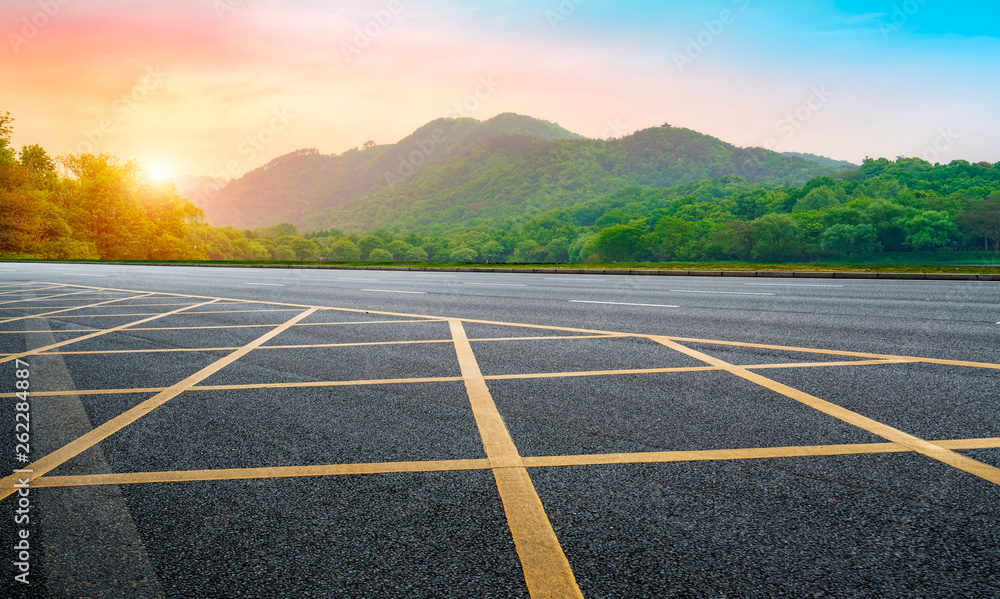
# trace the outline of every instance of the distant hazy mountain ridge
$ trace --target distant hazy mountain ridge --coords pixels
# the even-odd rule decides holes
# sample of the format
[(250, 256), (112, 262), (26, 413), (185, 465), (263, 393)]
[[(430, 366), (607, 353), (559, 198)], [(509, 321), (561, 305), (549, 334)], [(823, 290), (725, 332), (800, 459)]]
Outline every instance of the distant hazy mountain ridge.
[(846, 168), (843, 163), (784, 155), (759, 148), (739, 148), (715, 138), (686, 129), (667, 126), (650, 128), (619, 139), (599, 140), (585, 138), (548, 121), (507, 113), (482, 122), (470, 118), (434, 120), (395, 144), (372, 145), (335, 155), (324, 155), (314, 150), (302, 150), (284, 155), (232, 182), (213, 196), (200, 201), (210, 224), (251, 228), (289, 221), (304, 230), (324, 229), (365, 230), (377, 227), (456, 223), (475, 218), (504, 218), (525, 212), (579, 204), (633, 185), (665, 187), (736, 174), (752, 182), (796, 184)]

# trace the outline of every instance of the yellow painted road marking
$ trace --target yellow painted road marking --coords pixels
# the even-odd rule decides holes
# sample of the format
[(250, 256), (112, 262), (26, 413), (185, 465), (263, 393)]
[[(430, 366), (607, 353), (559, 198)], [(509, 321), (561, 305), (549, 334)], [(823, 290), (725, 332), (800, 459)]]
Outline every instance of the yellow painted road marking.
[(598, 335), (608, 335), (624, 337), (645, 338), (653, 340), (667, 339), (684, 343), (694, 343), (724, 345), (777, 350), (782, 351), (813, 353), (885, 360), (897, 360), (959, 366), (977, 368), (1000, 369), (1000, 364), (929, 358), (917, 356), (905, 356), (864, 352), (858, 352), (799, 347), (688, 338), (659, 335), (642, 334), (578, 328), (541, 325), (474, 319), (459, 319), (465, 323), (483, 324), (512, 327), (571, 332)]
[[(157, 393), (165, 390), (165, 387), (157, 387), (155, 388), (113, 389), (83, 390), (45, 391), (31, 391), (31, 397), (54, 397), (74, 395), (107, 395), (130, 394)], [(15, 397), (15, 393), (5, 393), (0, 396), (6, 398)]]
[[(285, 349), (303, 349), (347, 347), (383, 346), (425, 344), (451, 344), (453, 339), (434, 339), (430, 340), (415, 340), (339, 343), (283, 345), (269, 345), (258, 348), (262, 350)], [(239, 348), (234, 346), (231, 347), (158, 348), (119, 350), (101, 350), (50, 352), (42, 352), (37, 355), (74, 355), (111, 354), (198, 352), (215, 351), (231, 351)], [(553, 337), (540, 337), (532, 339), (551, 339), (555, 340), (585, 338), (613, 338), (613, 336), (557, 336)], [(485, 342), (518, 340), (522, 338), (488, 338), (484, 339), (473, 339), (469, 342)], [(673, 371), (677, 369), (652, 369), (647, 372)], [(639, 373), (648, 371), (636, 370), (638, 371), (622, 371), (622, 373)], [(129, 328), (130, 332), (143, 329)], [(253, 325), (257, 326), (275, 326), (273, 325)], [(204, 313), (202, 312), (188, 312), (192, 313)]]
[[(417, 472), (439, 472), (492, 469), (488, 459), (339, 464), (306, 466), (289, 466), (179, 471), (171, 471), (65, 476), (45, 476), (32, 482), (33, 487), (56, 487), (231, 480)], [(559, 467), (699, 461), (720, 461), (821, 456), (856, 455), (883, 453), (910, 453), (911, 449), (895, 443), (870, 443), (837, 445), (707, 450), (527, 457), (521, 458), (526, 467)], [(957, 450), (1000, 448), (1000, 438), (934, 440), (935, 445)]]
[(42, 477), (31, 483), (32, 488), (126, 484), (184, 482), (203, 481), (258, 479), (324, 476), (457, 471), (490, 469), (489, 461), (485, 459), (346, 464), (228, 469), (131, 473), (116, 473), (92, 475)]
[[(146, 294), (148, 295), (126, 298), (107, 300), (82, 306), (58, 309), (58, 310), (27, 316), (7, 318), (0, 321), (0, 325), (22, 320), (40, 318), (45, 318), (54, 315), (61, 314), (75, 310), (94, 308), (101, 306), (108, 307), (109, 304), (128, 299), (135, 299), (152, 295), (153, 294)], [(64, 315), (59, 319), (74, 317)]]
[(567, 559), (552, 528), (544, 508), (492, 398), (481, 372), (461, 321), (449, 320), (456, 352), (474, 416), (498, 489), (515, 546), (520, 559), (529, 593), (534, 598), (548, 597), (555, 598), (570, 597), (583, 598)]
[[(333, 381), (311, 381), (276, 383), (256, 383), (244, 384), (191, 386), (189, 392), (210, 391), (306, 388), (317, 388), (343, 386), (370, 386), (394, 384), (410, 384), (448, 382), (462, 382), (462, 377), (424, 377), (418, 378), (359, 380)], [(150, 388), (78, 390), (72, 391), (46, 391), (32, 392), (31, 396), (40, 397), (71, 395), (111, 395), (126, 394), (157, 393), (165, 391), (167, 387)], [(15, 393), (11, 392), (0, 395), (0, 397), (15, 397)]]
[[(697, 461), (721, 461), (820, 456), (858, 455), (881, 453), (907, 453), (915, 451), (900, 443), (880, 443), (753, 448), (733, 449), (673, 451), (605, 454), (524, 457), (523, 461), (526, 467), (551, 467), (682, 462)], [(944, 440), (931, 442), (935, 445), (952, 450), (1000, 448), (1000, 438)]]
[[(28, 301), (41, 301), (73, 295), (78, 295), (92, 293), (91, 291), (79, 291), (77, 292), (56, 294), (54, 295), (16, 300), (11, 300), (0, 302), (0, 305), (5, 305)], [(26, 289), (24, 290), (19, 290), (19, 292), (33, 292), (33, 289)], [(2, 309), (23, 309), (19, 307), (6, 307)], [(109, 299), (107, 298), (84, 298), (88, 300), (93, 299)]]
[(766, 369), (803, 368), (823, 367), (862, 366), (913, 363), (918, 362), (918, 359), (912, 358), (900, 358), (898, 359), (883, 359), (861, 360), (818, 362), (806, 362), (763, 364), (743, 365), (739, 367), (749, 370)]
[(818, 456), (850, 455), (899, 452), (912, 452), (910, 448), (894, 443), (871, 443), (821, 446), (776, 447), (737, 449), (700, 450), (602, 454), (524, 457), (524, 462), (526, 467), (541, 467), (657, 463), (701, 461), (721, 461), (755, 459)]
[(682, 345), (667, 338), (650, 337), (665, 346), (715, 366), (721, 367), (732, 374), (802, 403), (826, 414), (882, 437), (894, 443), (898, 443), (926, 456), (984, 479), (1000, 486), (1000, 469), (983, 463), (899, 430), (773, 380)]
[[(271, 312), (292, 312), (298, 310), (291, 308), (284, 308), (282, 309), (240, 310), (199, 311), (192, 311), (188, 314), (235, 314), (248, 313)], [(143, 316), (155, 315), (160, 313), (127, 313), (123, 314), (105, 314), (83, 315), (61, 315), (59, 319), (78, 318), (103, 318)], [(39, 318), (44, 318), (48, 315), (43, 314), (9, 319), (8, 321), (0, 321), (0, 323), (16, 320)], [(192, 306), (205, 305), (203, 304), (192, 304)], [(109, 300), (113, 302), (119, 300)]]
[[(120, 304), (114, 307), (118, 308), (131, 307), (169, 306), (193, 305), (188, 303), (151, 303), (149, 304)], [(21, 306), (14, 308), (0, 308), (3, 310), (18, 310), (41, 309), (84, 307), (89, 307), (87, 306), (79, 306), (63, 305), (61, 306)], [(108, 299), (106, 298), (86, 298), (89, 299)], [(127, 298), (118, 298), (116, 299), (123, 300)]]
[[(272, 324), (245, 324), (241, 325), (217, 325), (195, 326), (173, 327), (133, 327), (129, 330), (136, 331), (168, 331), (191, 330), (227, 329), (250, 328), (263, 328), (275, 326)], [(418, 322), (444, 322), (444, 319), (430, 319), (426, 320), (407, 320), (385, 321), (352, 321), (328, 323), (298, 323), (294, 327), (321, 326), (352, 325), (357, 324), (388, 324)], [(36, 333), (40, 331), (0, 331), (0, 334), (15, 334)], [(75, 332), (73, 331), (62, 330), (60, 331), (50, 331), (55, 333), (68, 332)], [(91, 331), (94, 329), (88, 329), (85, 331)]]
[[(954, 360), (942, 360), (912, 356), (904, 356), (798, 347), (698, 339), (644, 334), (627, 333), (612, 331), (497, 321), (478, 319), (464, 319), (457, 319), (465, 323), (483, 324), (510, 327), (569, 332), (586, 334), (657, 339), (670, 339), (675, 341), (739, 346), (800, 352), (806, 352), (857, 357), (873, 359), (902, 360), (980, 368), (1000, 369), (1000, 364), (974, 362)], [(402, 317), (412, 319), (445, 320), (441, 316), (319, 306), (281, 302), (258, 302), (304, 309), (315, 308), (319, 310)], [(133, 290), (72, 285), (73, 288), (78, 288), (127, 293), (144, 293)], [(166, 297), (180, 297), (219, 300), (224, 298), (171, 293), (157, 292), (157, 294)], [(227, 298), (226, 301), (242, 301), (249, 302), (258, 300), (238, 300)]]
[(145, 319), (107, 329), (103, 329), (92, 333), (39, 348), (30, 351), (9, 355), (0, 359), (0, 363), (2, 363), (32, 355), (102, 335), (126, 329), (134, 325), (152, 321), (164, 317), (180, 313), (185, 311), (192, 307), (208, 305), (213, 303), (219, 300), (213, 300), (185, 307), (165, 313), (156, 315)]
[[(25, 292), (42, 291), (47, 289), (51, 289), (62, 288), (66, 286), (59, 284), (50, 284), (49, 286), (43, 287), (39, 287), (28, 289), (20, 289), (8, 291), (0, 292), (0, 296), (10, 295)], [(23, 300), (15, 300), (18, 301), (25, 301)], [(85, 293), (83, 292), (76, 292), (79, 293)], [(3, 303), (9, 303), (8, 301)]]
[[(33, 470), (29, 476), (31, 480), (40, 477), (118, 431), (139, 419), (196, 384), (237, 360), (286, 330), (292, 324), (314, 313), (316, 309), (308, 309), (236, 351), (224, 357), (96, 428), (52, 453), (36, 461), (24, 469)], [(16, 473), (0, 481), (0, 501), (14, 492), (18, 478)]]
[(787, 346), (728, 341), (697, 339), (676, 337), (650, 336), (648, 337), (655, 340), (658, 338), (667, 339), (682, 343), (694, 343), (743, 347), (807, 353), (815, 353), (831, 355), (888, 360), (901, 360), (911, 362), (918, 362), (979, 368), (1000, 369), (1000, 364), (930, 358), (922, 357), (871, 353)]
[[(234, 385), (194, 386), (190, 391), (235, 390), (245, 390), (275, 388), (293, 388), (366, 385), (400, 384), (462, 381), (462, 377), (427, 377), (423, 378), (380, 379), (336, 381), (320, 381), (273, 383), (253, 383)], [(540, 373), (526, 373), (483, 376), (484, 380), (506, 380), (624, 375), (721, 371), (725, 369), (715, 366), (697, 366), (668, 368)], [(903, 363), (908, 361), (872, 360), (868, 361), (796, 363), (739, 366), (746, 369), (839, 366), (868, 365)], [(72, 392), (54, 391), (33, 392), (33, 396), (55, 396), (66, 394), (109, 395), (154, 392), (164, 391), (162, 386), (157, 388), (76, 390)], [(238, 348), (205, 348), (198, 350), (176, 350), (179, 351), (216, 351), (229, 350)], [(1, 393), (0, 398), (14, 398), (15, 392)], [(62, 352), (69, 354), (84, 353), (111, 353), (109, 352)], [(55, 353), (44, 353), (38, 355), (63, 355)]]
[(663, 368), (610, 370), (596, 371), (577, 371), (542, 373), (527, 373), (496, 375), (489, 375), (482, 377), (486, 380), (514, 380), (548, 378), (563, 378), (586, 377), (646, 374), (677, 373), (692, 372), (717, 371), (722, 369), (715, 367), (707, 366), (699, 367), (685, 367)]

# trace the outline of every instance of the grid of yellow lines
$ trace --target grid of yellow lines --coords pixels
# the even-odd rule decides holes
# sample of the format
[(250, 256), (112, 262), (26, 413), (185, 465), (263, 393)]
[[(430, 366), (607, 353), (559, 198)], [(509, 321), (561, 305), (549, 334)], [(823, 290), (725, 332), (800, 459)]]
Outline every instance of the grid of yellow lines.
[[(0, 313), (17, 310), (22, 316), (0, 318), (0, 326), (21, 321), (22, 330), (0, 330), (0, 334), (30, 334), (30, 320), (114, 317), (140, 318), (107, 328), (70, 331), (78, 336), (17, 354), (0, 354), (0, 363), (46, 355), (218, 351), (229, 353), (170, 387), (49, 391), (32, 393), (38, 396), (152, 393), (148, 399), (29, 465), (32, 488), (388, 473), (490, 470), (494, 477), (531, 597), (583, 597), (529, 475), (529, 468), (570, 466), (914, 452), (1000, 485), (1000, 469), (956, 453), (968, 449), (1000, 448), (1000, 438), (924, 440), (771, 379), (758, 372), (773, 369), (918, 363), (940, 364), (986, 369), (1000, 369), (1000, 364), (676, 337), (410, 314), (45, 283), (11, 283), (0, 286)], [(376, 385), (443, 381), (463, 382), (486, 454), (486, 459), (342, 464), (180, 471), (117, 473), (71, 476), (45, 475), (185, 391)], [(677, 373), (722, 370), (886, 439), (881, 443), (529, 457), (520, 455), (491, 396), (487, 381), (509, 379), (590, 377), (628, 374)], [(208, 386), (198, 384), (253, 351), (276, 349), (398, 344), (452, 344), (462, 376), (342, 381), (317, 381)], [(483, 376), (471, 342), (522, 340), (612, 338), (645, 338), (700, 361), (705, 365), (692, 367), (532, 373)], [(242, 346), (98, 351), (73, 351), (72, 344), (118, 331), (224, 329), (259, 328), (263, 334)], [(394, 324), (405, 322), (448, 322), (451, 339), (300, 345), (263, 345), (293, 327)], [(736, 346), (851, 358), (845, 361), (795, 362), (775, 364), (735, 365), (694, 349), (685, 344)], [(157, 327), (155, 321), (168, 316), (242, 312), (284, 312), (290, 317), (277, 324), (263, 324)], [(465, 323), (537, 329), (539, 336), (468, 339)], [(307, 323), (302, 320), (321, 311), (352, 312), (358, 319), (334, 323)], [(14, 492), (18, 474), (0, 480), (0, 500)], [(98, 313), (80, 314), (96, 308)]]

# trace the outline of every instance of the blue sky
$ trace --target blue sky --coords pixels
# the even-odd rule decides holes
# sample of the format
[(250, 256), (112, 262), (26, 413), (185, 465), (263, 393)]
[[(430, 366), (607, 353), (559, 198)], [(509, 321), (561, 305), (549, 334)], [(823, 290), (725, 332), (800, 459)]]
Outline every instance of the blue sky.
[[(338, 153), (370, 140), (393, 143), (434, 118), (459, 114), (481, 119), (510, 111), (548, 119), (589, 137), (618, 136), (666, 122), (710, 134), (735, 144), (815, 153), (858, 162), (866, 156), (919, 156), (942, 162), (958, 159), (1000, 162), (1000, 11), (996, 4), (926, 0), (792, 2), (756, 0), (613, 2), (606, 0), (497, 0), (486, 4), (443, 0), (343, 0), (339, 2), (256, 0), (97, 0), (68, 3), (28, 37), (22, 23), (38, 15), (37, 1), (13, 0), (0, 5), (7, 42), (0, 52), (4, 83), (0, 109), (13, 113), (16, 144), (40, 143), (55, 154), (92, 149), (161, 164), (179, 174), (243, 173), (282, 153), (305, 147)], [(246, 139), (262, 135), (267, 141), (246, 152)], [(270, 132), (276, 110), (291, 116)], [(142, 99), (122, 111), (122, 97), (133, 94)], [(151, 69), (160, 75), (148, 90), (142, 82)]]

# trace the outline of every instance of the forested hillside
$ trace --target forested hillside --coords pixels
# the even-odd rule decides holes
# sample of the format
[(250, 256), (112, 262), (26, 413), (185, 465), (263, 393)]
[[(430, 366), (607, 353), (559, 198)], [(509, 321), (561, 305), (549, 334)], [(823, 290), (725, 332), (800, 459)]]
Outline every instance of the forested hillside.
[[(107, 259), (424, 262), (596, 262), (745, 261), (768, 263), (834, 261), (866, 262), (920, 251), (931, 262), (974, 250), (1000, 255), (1000, 164), (957, 162), (935, 166), (917, 158), (869, 159), (857, 168), (814, 177), (802, 184), (777, 180), (784, 157), (771, 153), (743, 153), (743, 176), (731, 174), (667, 185), (672, 176), (707, 176), (724, 169), (729, 157), (739, 153), (692, 132), (664, 127), (641, 132), (628, 141), (544, 140), (523, 135), (487, 139), (455, 162), (441, 158), (418, 179), (425, 194), (412, 196), (420, 209), (403, 218), (407, 206), (383, 206), (393, 225), (357, 231), (330, 228), (304, 233), (293, 223), (241, 229), (209, 227), (197, 206), (182, 198), (172, 184), (151, 183), (138, 164), (106, 155), (76, 154), (53, 159), (38, 145), (10, 148), (11, 118), (0, 113), (0, 259)], [(625, 160), (597, 166), (608, 191), (587, 201), (562, 202), (557, 198), (526, 205), (514, 195), (551, 183), (572, 170), (558, 162), (559, 153), (617, 146)], [(436, 182), (453, 180), (460, 169), (488, 169), (495, 177), (468, 183), (471, 189), (498, 190), (518, 184), (506, 199), (483, 204), (473, 216), (468, 205), (451, 218), (416, 219), (416, 213), (445, 214), (450, 209)], [(331, 168), (318, 153), (305, 151), (281, 158), (259, 172)], [(676, 158), (700, 152), (704, 160), (695, 167), (660, 168), (662, 138), (669, 138)], [(375, 147), (350, 153), (361, 166), (395, 150)], [(658, 186), (630, 184), (616, 169), (657, 178)], [(524, 164), (539, 164), (537, 181), (516, 178)], [(556, 138), (568, 135), (554, 126), (538, 131)], [(486, 137), (474, 120), (459, 124)], [(335, 165), (347, 179), (353, 176), (343, 162)], [(578, 177), (585, 177), (596, 167), (587, 163)], [(505, 147), (509, 159), (497, 159)]]
[(533, 139), (552, 141), (577, 139), (581, 137), (551, 123), (512, 114), (503, 114), (483, 123), (470, 118), (439, 119), (425, 125), (396, 144), (380, 145), (368, 141), (362, 149), (355, 148), (339, 155), (324, 155), (313, 149), (304, 149), (284, 155), (230, 183), (203, 206), (207, 221), (217, 224), (244, 227), (265, 226), (288, 221), (303, 227), (318, 222), (322, 213), (381, 189), (395, 189), (397, 184), (492, 140), (513, 136), (529, 136)]
[(740, 149), (716, 138), (668, 125), (647, 129), (617, 140), (588, 140), (548, 122), (506, 113), (484, 122), (468, 119), (441, 119), (426, 125), (395, 145), (373, 145), (332, 156), (319, 154), (316, 150), (303, 150), (285, 155), (229, 184), (205, 209), (207, 219), (214, 224), (250, 227), (290, 222), (305, 230), (333, 228), (357, 232), (379, 227), (411, 228), (442, 223), (482, 223), (494, 218), (512, 218), (524, 213), (580, 204), (632, 185), (667, 187), (736, 173), (752, 183), (801, 184), (814, 177), (838, 172), (841, 168), (757, 148)]

